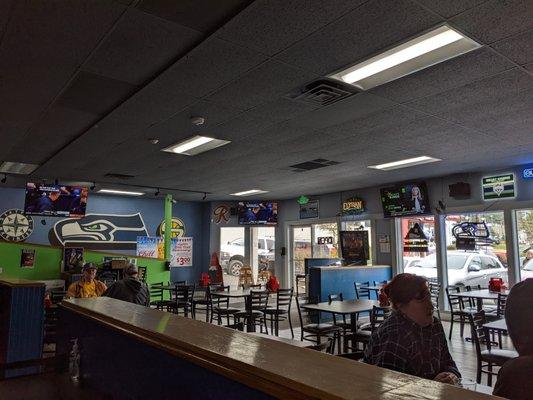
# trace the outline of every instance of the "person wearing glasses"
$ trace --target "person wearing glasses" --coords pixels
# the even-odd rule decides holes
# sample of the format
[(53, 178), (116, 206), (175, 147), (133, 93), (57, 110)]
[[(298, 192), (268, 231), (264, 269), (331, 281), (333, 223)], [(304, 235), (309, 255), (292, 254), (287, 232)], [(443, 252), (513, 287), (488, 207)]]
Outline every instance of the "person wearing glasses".
[(461, 376), (457, 367), (450, 354), (445, 335), (441, 322), (433, 316), (433, 307), (427, 282), (425, 277), (404, 273), (398, 275), (385, 287), (384, 291), (392, 306), (392, 313), (373, 333), (364, 352), (364, 362), (371, 364), (412, 375), (445, 383), (456, 384)]

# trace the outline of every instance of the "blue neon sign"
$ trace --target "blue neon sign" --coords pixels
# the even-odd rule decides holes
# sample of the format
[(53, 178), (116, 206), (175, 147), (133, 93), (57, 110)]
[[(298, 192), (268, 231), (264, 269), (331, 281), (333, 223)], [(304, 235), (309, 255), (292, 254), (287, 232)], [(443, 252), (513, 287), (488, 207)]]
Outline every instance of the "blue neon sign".
[(525, 179), (529, 179), (533, 178), (533, 167), (529, 168), (527, 168), (523, 170), (523, 178)]

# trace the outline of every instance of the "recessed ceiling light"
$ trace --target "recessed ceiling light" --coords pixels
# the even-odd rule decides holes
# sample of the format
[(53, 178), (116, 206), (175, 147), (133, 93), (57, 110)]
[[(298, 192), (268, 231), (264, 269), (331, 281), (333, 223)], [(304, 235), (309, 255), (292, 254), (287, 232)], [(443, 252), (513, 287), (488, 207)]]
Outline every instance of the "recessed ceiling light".
[(398, 169), (412, 166), (440, 161), (442, 160), (440, 159), (427, 156), (421, 156), (419, 157), (411, 158), (382, 164), (370, 166), (368, 168), (383, 170), (387, 171), (388, 170)]
[(20, 174), (25, 175), (32, 173), (40, 165), (34, 164), (23, 163), (17, 162), (11, 162), (5, 161), (0, 166), (0, 173)]
[(218, 139), (202, 136), (197, 135), (186, 140), (173, 145), (166, 148), (161, 151), (187, 155), (191, 156), (199, 154), (230, 143), (230, 141)]
[(248, 196), (252, 195), (257, 194), (267, 193), (268, 191), (261, 190), (257, 189), (253, 189), (245, 191), (244, 191), (231, 194), (231, 195), (236, 196)]
[(126, 191), (122, 190), (106, 189), (99, 189), (98, 192), (99, 193), (116, 194), (121, 195), (140, 196), (146, 194), (142, 192)]
[(375, 87), (439, 63), (481, 47), (481, 45), (447, 25), (444, 25), (417, 37), (367, 60), (350, 67), (338, 73), (331, 75), (332, 78), (341, 80), (365, 90)]

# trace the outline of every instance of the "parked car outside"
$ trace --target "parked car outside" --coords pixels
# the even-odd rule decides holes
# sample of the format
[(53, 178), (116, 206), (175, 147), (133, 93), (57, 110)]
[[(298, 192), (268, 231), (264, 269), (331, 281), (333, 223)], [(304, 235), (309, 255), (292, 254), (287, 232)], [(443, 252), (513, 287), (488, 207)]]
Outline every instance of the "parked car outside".
[(525, 263), (522, 267), (520, 272), (521, 280), (524, 280), (528, 278), (533, 278), (533, 259), (531, 259)]
[(403, 267), (405, 272), (406, 268), (412, 267), (416, 263), (420, 261), (422, 259), (419, 257), (414, 257), (404, 256), (403, 259)]
[[(244, 238), (238, 238), (221, 245), (220, 257), (220, 263), (223, 269), (229, 274), (235, 276), (239, 276), (241, 268), (244, 264), (244, 255), (245, 253)], [(259, 237), (258, 243), (259, 270), (267, 269), (272, 266), (275, 256), (275, 242), (274, 238), (266, 237)]]
[[(508, 284), (507, 270), (502, 264), (497, 257), (478, 252), (448, 251), (447, 254), (448, 276), (448, 284), (461, 286), (474, 285), (480, 285), (487, 288), (491, 278), (501, 278)], [(432, 254), (422, 259), (418, 262), (409, 267), (405, 268), (403, 272), (424, 276), (432, 281), (437, 279), (436, 255)]]

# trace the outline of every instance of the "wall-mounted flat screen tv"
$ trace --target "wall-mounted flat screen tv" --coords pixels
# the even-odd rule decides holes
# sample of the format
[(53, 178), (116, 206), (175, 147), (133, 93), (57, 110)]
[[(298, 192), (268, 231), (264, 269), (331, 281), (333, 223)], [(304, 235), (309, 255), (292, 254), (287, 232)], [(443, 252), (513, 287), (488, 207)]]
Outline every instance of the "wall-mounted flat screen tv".
[(72, 186), (48, 184), (27, 183), (24, 210), (26, 214), (53, 217), (71, 217), (76, 218), (83, 217), (86, 212), (88, 193), (88, 188), (81, 186)]
[(276, 226), (277, 224), (278, 202), (260, 201), (254, 201), (252, 202), (238, 202), (238, 220), (240, 225), (255, 225)]
[(398, 217), (425, 214), (431, 214), (431, 210), (427, 188), (425, 182), (416, 182), (414, 183), (404, 184), (380, 189), (381, 197), (381, 201), (385, 217)]

